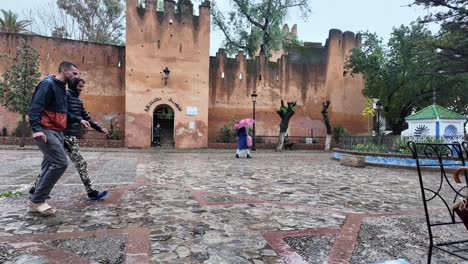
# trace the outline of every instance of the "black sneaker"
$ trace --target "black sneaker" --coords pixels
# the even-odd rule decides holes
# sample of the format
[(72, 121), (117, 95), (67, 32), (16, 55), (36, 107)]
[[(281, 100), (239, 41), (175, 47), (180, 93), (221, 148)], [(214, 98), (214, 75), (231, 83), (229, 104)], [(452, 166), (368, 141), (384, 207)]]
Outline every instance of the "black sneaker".
[(248, 160), (249, 158), (253, 158), (249, 155), (247, 155)]
[(94, 190), (94, 191), (88, 193), (88, 198), (89, 196), (90, 200), (100, 200), (107, 196), (108, 194), (108, 192), (106, 191), (102, 191), (102, 192)]
[(239, 155), (237, 153), (235, 157), (238, 158), (239, 158)]
[(34, 186), (30, 188), (29, 193), (29, 194), (33, 195), (31, 194), (34, 194), (35, 190), (35, 187)]

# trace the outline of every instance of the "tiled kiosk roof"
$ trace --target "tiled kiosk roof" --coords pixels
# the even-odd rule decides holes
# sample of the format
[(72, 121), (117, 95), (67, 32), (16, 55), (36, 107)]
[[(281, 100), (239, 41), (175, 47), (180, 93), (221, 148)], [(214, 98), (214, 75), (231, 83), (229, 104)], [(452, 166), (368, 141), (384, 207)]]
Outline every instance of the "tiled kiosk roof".
[(432, 119), (437, 119), (435, 118), (444, 119), (467, 119), (466, 117), (462, 115), (449, 110), (438, 105), (433, 104), (419, 111), (414, 114), (407, 117), (406, 116), (406, 120), (411, 120)]

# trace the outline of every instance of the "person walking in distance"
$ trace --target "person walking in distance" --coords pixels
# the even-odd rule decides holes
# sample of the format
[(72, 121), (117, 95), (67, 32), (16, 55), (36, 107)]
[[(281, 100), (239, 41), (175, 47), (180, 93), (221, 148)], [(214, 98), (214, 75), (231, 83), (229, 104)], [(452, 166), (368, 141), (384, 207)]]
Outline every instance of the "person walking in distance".
[[(79, 69), (75, 64), (68, 62), (62, 62), (59, 66), (57, 76), (49, 75), (42, 80), (37, 86), (31, 100), (29, 108), (29, 117), (30, 123), (33, 133), (33, 140), (44, 156), (41, 165), (41, 170), (37, 186), (34, 193), (30, 195), (28, 203), (28, 211), (40, 213), (45, 216), (54, 215), (56, 212), (56, 208), (52, 207), (46, 202), (52, 189), (68, 167), (67, 155), (63, 147), (64, 141), (63, 131), (66, 127), (68, 118), (74, 119), (75, 117), (67, 116), (67, 107), (66, 84), (75, 80), (79, 75)], [(81, 123), (86, 126), (88, 122)], [(80, 122), (77, 118), (75, 121)]]
[(250, 153), (249, 147), (247, 143), (247, 139), (248, 135), (247, 131), (245, 127), (242, 127), (237, 130), (238, 144), (236, 155), (235, 157), (237, 158), (242, 157), (251, 158)]
[[(78, 78), (69, 84), (67, 92), (68, 114), (73, 116), (76, 118), (67, 120), (67, 126), (64, 132), (64, 145), (67, 155), (74, 164), (78, 172), (86, 190), (88, 197), (92, 200), (98, 200), (103, 198), (109, 193), (106, 191), (98, 191), (94, 188), (90, 177), (88, 176), (87, 163), (80, 152), (78, 140), (81, 136), (81, 122), (85, 123), (86, 128), (90, 126), (94, 129), (108, 136), (108, 129), (101, 127), (97, 122), (93, 121), (84, 107), (83, 102), (79, 96), (84, 88), (85, 82), (82, 78)], [(34, 187), (31, 188), (30, 193), (34, 193), (39, 177), (36, 180)], [(80, 122), (72, 122), (77, 119)]]
[(158, 122), (155, 128), (154, 126), (153, 132), (154, 144), (158, 146), (161, 146), (160, 141), (161, 132), (160, 125)]

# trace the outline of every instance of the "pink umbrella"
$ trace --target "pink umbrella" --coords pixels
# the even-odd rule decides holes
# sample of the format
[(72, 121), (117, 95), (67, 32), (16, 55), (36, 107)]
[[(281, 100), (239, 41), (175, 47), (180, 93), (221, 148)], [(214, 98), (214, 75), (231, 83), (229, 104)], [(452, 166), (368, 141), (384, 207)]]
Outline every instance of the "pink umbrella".
[(235, 129), (240, 129), (240, 128), (248, 126), (253, 124), (256, 122), (252, 119), (250, 118), (247, 118), (240, 120), (235, 123), (234, 126)]

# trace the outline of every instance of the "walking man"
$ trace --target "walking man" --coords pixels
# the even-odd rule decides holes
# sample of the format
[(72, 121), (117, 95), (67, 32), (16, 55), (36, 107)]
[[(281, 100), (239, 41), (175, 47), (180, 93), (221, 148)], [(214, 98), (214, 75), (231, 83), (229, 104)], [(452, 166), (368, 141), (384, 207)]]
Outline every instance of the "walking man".
[[(57, 76), (49, 75), (42, 80), (37, 86), (33, 95), (29, 108), (29, 114), (30, 124), (33, 131), (33, 137), (34, 141), (44, 156), (41, 165), (41, 171), (35, 192), (29, 197), (28, 206), (28, 210), (32, 212), (37, 212), (45, 216), (56, 214), (56, 209), (47, 204), (46, 202), (53, 187), (63, 174), (68, 166), (67, 156), (63, 147), (64, 140), (63, 131), (66, 127), (67, 123), (67, 113), (66, 84), (71, 82), (80, 76), (78, 68), (75, 64), (68, 62), (62, 62), (59, 66)], [(68, 118), (75, 118), (70, 116)]]
[[(67, 96), (68, 110), (68, 116), (74, 117), (67, 120), (67, 126), (64, 132), (64, 145), (67, 155), (74, 164), (78, 172), (86, 190), (88, 197), (92, 200), (99, 200), (105, 197), (109, 193), (106, 191), (98, 191), (94, 189), (92, 182), (88, 175), (87, 162), (81, 154), (79, 149), (78, 138), (81, 137), (81, 124), (84, 124), (86, 128), (90, 126), (94, 129), (108, 136), (108, 129), (101, 127), (97, 122), (93, 121), (84, 107), (83, 102), (79, 96), (84, 89), (85, 81), (80, 78), (76, 78), (74, 81), (68, 84)], [(39, 175), (34, 185), (35, 186), (31, 188), (30, 193), (34, 193), (34, 188), (36, 187), (39, 180)]]

